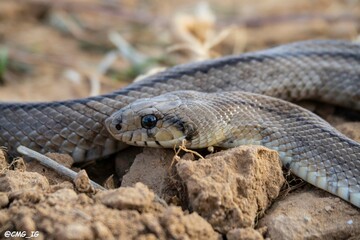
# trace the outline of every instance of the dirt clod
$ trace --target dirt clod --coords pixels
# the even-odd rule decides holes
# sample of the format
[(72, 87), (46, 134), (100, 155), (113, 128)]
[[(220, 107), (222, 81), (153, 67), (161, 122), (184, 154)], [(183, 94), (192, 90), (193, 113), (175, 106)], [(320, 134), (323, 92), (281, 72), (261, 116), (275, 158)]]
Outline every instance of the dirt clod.
[(244, 146), (217, 153), (196, 162), (192, 161), (181, 160), (177, 165), (177, 170), (187, 189), (190, 208), (198, 213), (207, 220), (218, 231), (222, 233), (226, 233), (232, 229), (243, 227), (249, 227), (254, 226), (254, 222), (257, 215), (263, 213), (274, 198), (278, 196), (280, 188), (284, 182), (281, 166), (277, 152), (258, 146)]
[(268, 226), (268, 236), (272, 239), (321, 239), (350, 239), (351, 237), (360, 236), (360, 217), (358, 209), (332, 195), (321, 190), (317, 189), (311, 187), (309, 192), (309, 188), (295, 192), (291, 195), (274, 203), (272, 207), (267, 213), (259, 222), (259, 226)]
[(240, 228), (234, 229), (229, 231), (226, 236), (228, 240), (262, 240), (264, 239), (262, 235), (257, 231), (252, 228), (248, 227), (246, 228)]
[(63, 188), (64, 189), (60, 189), (51, 194), (47, 196), (47, 203), (54, 206), (59, 202), (73, 202), (77, 200), (78, 198), (78, 197), (75, 191), (71, 189)]
[(9, 194), (9, 198), (10, 202), (12, 202), (16, 200), (19, 202), (24, 203), (30, 202), (31, 203), (37, 203), (41, 201), (44, 197), (44, 195), (43, 191), (39, 191), (38, 189), (26, 189), (22, 190), (19, 190), (13, 191), (10, 193)]
[(93, 226), (93, 230), (95, 235), (95, 238), (100, 239), (108, 239), (110, 240), (115, 239), (109, 228), (102, 223), (102, 222), (97, 221), (95, 222), (94, 222), (92, 226)]
[(162, 239), (219, 239), (219, 236), (205, 220), (196, 213), (189, 214), (177, 207), (165, 207), (154, 201), (155, 194), (143, 184), (139, 183), (133, 187), (129, 187), (99, 192), (95, 195), (87, 195), (83, 193), (78, 193), (69, 188), (60, 188), (54, 192), (49, 189), (41, 194), (37, 201), (30, 201), (27, 197), (33, 189), (19, 190), (16, 196), (12, 197), (10, 207), (0, 210), (0, 223), (7, 229), (23, 231), (40, 231), (40, 239), (47, 239), (51, 236), (57, 239)]
[(139, 211), (143, 211), (149, 208), (153, 202), (155, 197), (154, 193), (149, 190), (148, 187), (141, 183), (137, 183), (134, 188), (128, 187), (124, 187), (117, 189), (100, 192), (96, 195), (97, 198), (100, 202), (109, 207), (119, 209), (135, 209)]
[(169, 207), (161, 216), (159, 220), (161, 226), (165, 228), (167, 232), (168, 237), (175, 239), (180, 239), (184, 236), (186, 236), (190, 239), (219, 239), (219, 235), (215, 233), (210, 224), (201, 217), (196, 213), (188, 214), (190, 215), (185, 215), (180, 208), (176, 207)]
[(85, 170), (80, 170), (77, 174), (74, 180), (75, 187), (77, 191), (85, 193), (94, 193), (95, 191), (94, 187), (91, 185), (90, 180)]
[(35, 188), (42, 190), (46, 190), (49, 188), (49, 184), (47, 178), (38, 173), (34, 172), (9, 171), (4, 172), (6, 173), (0, 175), (0, 191), (7, 192)]
[(164, 149), (144, 148), (142, 153), (138, 154), (135, 159), (133, 164), (130, 169), (128, 173), (123, 177), (122, 186), (131, 186), (140, 181), (145, 184), (156, 193), (161, 196), (166, 185), (166, 178), (168, 175), (174, 154), (174, 151), (170, 149)]

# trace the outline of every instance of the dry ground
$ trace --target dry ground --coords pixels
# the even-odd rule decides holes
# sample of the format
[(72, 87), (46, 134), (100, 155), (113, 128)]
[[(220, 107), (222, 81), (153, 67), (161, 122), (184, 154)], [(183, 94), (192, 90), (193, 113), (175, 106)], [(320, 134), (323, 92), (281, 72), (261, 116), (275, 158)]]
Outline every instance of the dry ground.
[[(360, 2), (355, 0), (341, 1), (318, 0), (314, 1), (252, 1), (248, 0), (234, 1), (210, 1), (206, 4), (192, 1), (120, 1), (80, 0), (76, 1), (18, 0), (1, 0), (0, 8), (0, 101), (44, 101), (80, 98), (112, 91), (130, 83), (139, 75), (186, 62), (251, 51), (293, 41), (308, 39), (338, 39), (357, 40), (360, 28)], [(41, 231), (39, 238), (77, 239), (108, 238), (142, 238), (146, 239), (165, 238), (219, 238), (221, 234), (229, 239), (261, 239), (266, 236), (275, 239), (359, 239), (360, 227), (359, 210), (333, 196), (306, 185), (291, 191), (286, 187), (280, 192), (281, 196), (263, 216), (265, 206), (269, 205), (268, 200), (279, 194), (280, 187), (269, 187), (276, 190), (272, 197), (256, 197), (256, 205), (262, 199), (264, 207), (255, 206), (257, 210), (245, 210), (240, 207), (244, 201), (236, 186), (230, 184), (231, 177), (222, 183), (229, 188), (227, 192), (217, 185), (220, 180), (212, 175), (197, 176), (201, 168), (227, 169), (228, 159), (221, 168), (214, 163), (184, 163), (172, 166), (173, 151), (146, 150), (131, 148), (116, 159), (79, 165), (87, 170), (90, 178), (111, 188), (131, 185), (138, 181), (144, 182), (156, 193), (172, 204), (183, 208), (164, 206), (147, 187), (138, 184), (135, 188), (122, 188), (98, 193), (85, 183), (75, 186), (49, 170), (34, 163), (8, 165), (3, 161), (0, 183), (0, 231), (2, 238), (7, 230)], [(307, 107), (319, 114), (345, 134), (360, 142), (359, 119), (347, 118), (351, 115), (345, 110), (323, 104), (307, 103)], [(252, 219), (239, 219), (246, 211), (251, 212)], [(202, 181), (205, 177), (218, 179), (215, 183)], [(241, 179), (238, 174), (245, 174), (234, 171), (234, 179)], [(298, 180), (289, 180), (291, 186), (297, 185)], [(199, 186), (195, 190), (188, 186)], [(223, 198), (230, 194), (233, 198)]]

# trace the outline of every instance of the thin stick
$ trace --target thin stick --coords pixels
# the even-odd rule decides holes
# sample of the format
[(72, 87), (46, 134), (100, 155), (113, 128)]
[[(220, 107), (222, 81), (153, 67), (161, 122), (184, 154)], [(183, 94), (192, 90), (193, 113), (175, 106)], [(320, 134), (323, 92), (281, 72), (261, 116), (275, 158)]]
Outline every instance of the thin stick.
[[(48, 157), (30, 149), (24, 146), (20, 145), (17, 149), (18, 152), (27, 156), (35, 159), (41, 164), (53, 170), (61, 175), (65, 176), (69, 178), (74, 181), (75, 177), (78, 176), (76, 172), (60, 164)], [(103, 187), (95, 182), (91, 180), (90, 179), (90, 184), (95, 188), (101, 190), (105, 190), (107, 189)]]
[[(20, 145), (17, 149), (18, 152), (27, 156), (35, 159), (41, 164), (53, 170), (61, 175), (65, 176), (69, 178), (74, 181), (75, 177), (78, 176), (76, 172), (60, 164), (48, 157), (24, 146)], [(165, 207), (167, 207), (168, 206), (166, 202), (157, 195), (155, 193), (155, 196), (154, 200), (159, 203)], [(90, 179), (90, 184), (95, 188), (101, 190), (108, 190), (102, 186), (91, 180)]]

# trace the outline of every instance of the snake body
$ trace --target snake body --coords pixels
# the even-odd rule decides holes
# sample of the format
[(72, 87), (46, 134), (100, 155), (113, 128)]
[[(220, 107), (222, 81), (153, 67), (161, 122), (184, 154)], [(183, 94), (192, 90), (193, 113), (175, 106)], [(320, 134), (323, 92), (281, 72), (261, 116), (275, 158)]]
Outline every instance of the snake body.
[[(305, 99), (313, 99), (360, 110), (360, 45), (346, 41), (315, 40), (300, 42), (284, 45), (267, 50), (177, 66), (160, 73), (151, 76), (112, 93), (95, 97), (66, 101), (38, 103), (0, 103), (0, 145), (7, 147), (10, 154), (16, 155), (16, 148), (20, 144), (41, 152), (58, 152), (70, 154), (76, 162), (98, 159), (117, 152), (126, 147), (125, 143), (116, 140), (107, 130), (104, 124), (105, 120), (113, 113), (138, 99), (156, 96), (172, 91), (185, 90), (212, 93), (219, 93), (229, 91), (242, 91), (266, 95), (290, 101), (295, 101)], [(335, 143), (332, 149), (334, 153), (346, 159), (348, 169), (359, 187), (359, 157), (355, 154), (342, 152)], [(334, 157), (326, 160), (337, 171), (343, 162)], [(322, 122), (319, 128), (328, 131), (330, 127), (317, 118), (312, 123), (309, 119), (309, 125)], [(314, 149), (314, 155), (318, 154), (316, 159), (326, 156), (324, 152), (318, 153)], [(309, 151), (310, 146), (304, 146), (302, 154)], [(319, 149), (323, 149), (325, 143), (318, 143)], [(310, 138), (309, 132), (303, 130), (302, 133)], [(342, 136), (337, 138), (340, 143), (346, 138)], [(320, 166), (318, 162), (314, 162), (315, 166)], [(351, 142), (355, 147), (357, 143)], [(304, 122), (308, 120), (305, 116)]]
[(295, 174), (311, 184), (328, 191), (360, 207), (360, 144), (348, 138), (340, 133), (325, 121), (313, 113), (289, 102), (259, 94), (237, 91), (214, 93), (204, 93), (193, 91), (177, 91), (152, 98), (138, 100), (115, 113), (106, 120), (106, 124), (113, 136), (123, 142), (133, 145), (156, 147), (169, 147), (178, 146), (184, 143), (190, 148), (205, 148), (211, 146), (229, 148), (247, 144), (262, 145), (277, 151), (283, 164)]

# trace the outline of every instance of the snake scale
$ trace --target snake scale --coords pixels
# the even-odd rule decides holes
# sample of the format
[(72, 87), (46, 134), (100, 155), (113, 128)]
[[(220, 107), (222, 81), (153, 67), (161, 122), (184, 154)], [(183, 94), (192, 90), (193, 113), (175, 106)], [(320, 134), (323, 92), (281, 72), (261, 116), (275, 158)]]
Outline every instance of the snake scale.
[[(267, 50), (177, 66), (134, 83), (124, 88), (109, 94), (76, 100), (40, 103), (0, 103), (0, 145), (7, 147), (10, 154), (16, 154), (16, 148), (20, 144), (41, 152), (55, 152), (68, 153), (77, 161), (94, 160), (117, 152), (126, 147), (126, 143), (153, 146), (161, 145), (166, 147), (169, 139), (186, 139), (190, 147), (207, 147), (207, 145), (230, 147), (248, 143), (259, 144), (278, 150), (283, 163), (297, 175), (316, 186), (326, 190), (360, 207), (360, 145), (338, 132), (323, 120), (312, 113), (287, 101), (311, 99), (360, 110), (360, 45), (346, 41), (324, 40), (314, 40), (287, 44)], [(170, 141), (170, 145), (178, 142)]]

